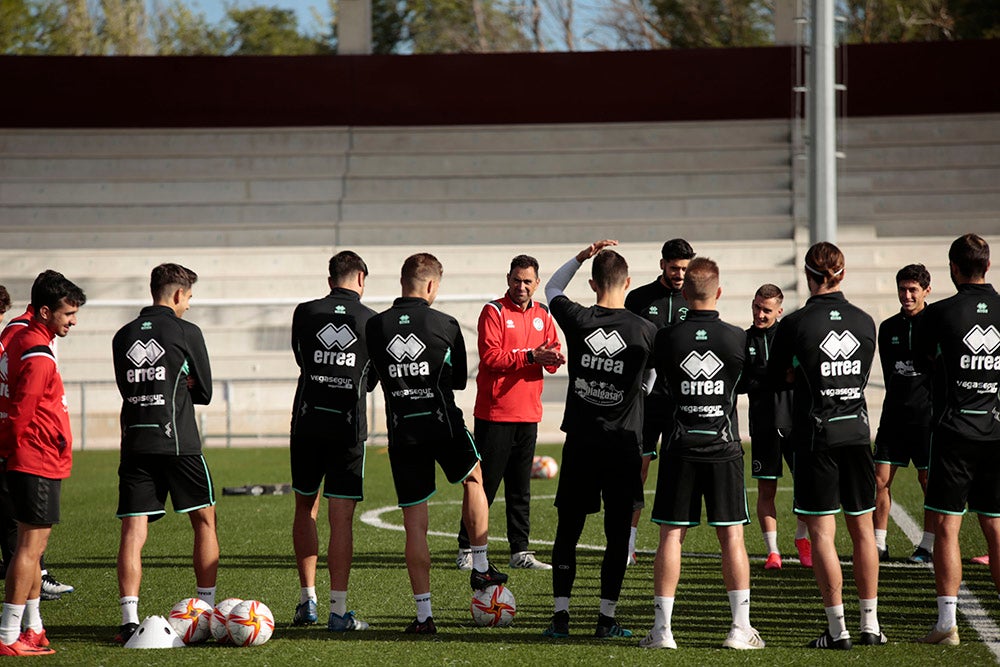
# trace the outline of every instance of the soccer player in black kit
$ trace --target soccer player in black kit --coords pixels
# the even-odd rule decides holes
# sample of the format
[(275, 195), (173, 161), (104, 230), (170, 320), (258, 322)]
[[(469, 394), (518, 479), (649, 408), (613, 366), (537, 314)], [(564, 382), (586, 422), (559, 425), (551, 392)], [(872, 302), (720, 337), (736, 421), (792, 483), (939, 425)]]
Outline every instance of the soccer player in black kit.
[[(778, 481), (782, 476), (782, 458), (792, 470), (794, 464), (789, 435), (791, 428), (791, 390), (775, 392), (767, 380), (767, 368), (774, 339), (779, 327), (779, 318), (783, 312), (783, 292), (774, 284), (765, 284), (758, 288), (752, 301), (753, 325), (747, 329), (746, 359), (740, 390), (748, 395), (749, 432), (751, 439), (751, 474), (757, 481), (757, 497), (756, 512), (768, 554), (764, 566), (764, 570), (781, 570), (782, 560), (778, 545), (776, 499)], [(805, 522), (800, 518), (796, 521), (795, 544), (801, 565), (812, 567), (811, 547)]]
[(690, 307), (684, 322), (658, 331), (653, 348), (657, 378), (664, 380), (675, 409), (674, 426), (663, 442), (662, 460), (651, 519), (660, 526), (660, 538), (654, 566), (654, 629), (638, 644), (644, 648), (676, 648), (671, 627), (671, 616), (680, 575), (682, 545), (688, 528), (700, 524), (703, 496), (709, 525), (715, 527), (721, 549), (722, 571), (732, 613), (732, 624), (722, 647), (736, 649), (762, 649), (766, 645), (750, 622), (750, 572), (743, 527), (750, 522), (744, 482), (743, 456), (736, 411), (736, 395), (745, 360), (746, 335), (741, 329), (721, 321), (716, 306), (721, 293), (718, 265), (710, 259), (699, 257), (690, 262), (682, 291)]
[[(926, 490), (932, 411), (930, 361), (923, 349), (923, 326), (926, 298), (930, 292), (931, 275), (922, 264), (911, 264), (900, 269), (896, 274), (897, 294), (901, 307), (900, 311), (879, 324), (878, 347), (886, 390), (880, 424), (875, 440), (877, 499), (874, 520), (874, 530), (880, 561), (889, 561), (889, 554), (886, 539), (891, 503), (891, 486), (898, 467), (907, 467), (912, 459), (921, 487)], [(931, 526), (931, 515), (925, 513), (923, 538), (908, 560), (915, 563), (929, 563), (932, 559), (934, 536)]]
[[(566, 435), (556, 499), (558, 522), (552, 555), (554, 614), (544, 635), (557, 638), (569, 635), (569, 601), (576, 573), (576, 548), (588, 515), (599, 512), (603, 496), (606, 545), (601, 571), (600, 609), (595, 634), (598, 638), (631, 637), (631, 632), (622, 628), (614, 617), (626, 568), (630, 519), (635, 499), (641, 491), (641, 444), (643, 379), (647, 374), (656, 326), (624, 309), (624, 298), (629, 282), (627, 262), (617, 252), (603, 249), (618, 242), (604, 239), (586, 247), (554, 273), (545, 290), (549, 308), (566, 337), (569, 383), (562, 428)], [(598, 296), (596, 306), (585, 307), (570, 300), (563, 291), (584, 261), (594, 257), (590, 286)]]
[[(628, 293), (625, 300), (625, 307), (630, 311), (652, 322), (658, 329), (671, 326), (683, 320), (689, 308), (682, 291), (688, 264), (696, 254), (687, 240), (678, 238), (666, 241), (661, 248), (660, 275), (650, 283), (638, 287)], [(657, 457), (657, 445), (661, 438), (667, 438), (672, 429), (673, 408), (662, 380), (657, 380), (645, 400), (642, 437), (643, 455), (641, 473), (642, 482), (644, 487), (651, 461)], [(633, 513), (628, 552), (628, 565), (634, 565), (637, 557), (635, 553), (637, 529), (644, 503), (644, 496), (641, 489)]]
[(464, 339), (456, 319), (430, 307), (438, 293), (443, 272), (442, 264), (431, 254), (419, 253), (406, 258), (401, 271), (402, 296), (394, 301), (391, 308), (370, 318), (366, 326), (367, 346), (385, 396), (391, 470), (406, 534), (405, 559), (417, 610), (416, 619), (406, 628), (405, 633), (436, 634), (430, 602), (430, 554), (427, 541), (428, 521), (427, 501), (435, 492), (435, 460), (441, 467), (450, 483), (463, 483), (462, 519), (468, 532), (473, 559), (470, 581), (473, 590), (507, 582), (507, 575), (497, 571), (487, 558), (489, 508), (483, 486), (479, 456), (472, 437), (465, 426), (461, 410), (455, 404), (454, 391), (464, 389), (467, 382), (467, 363)]
[(827, 618), (827, 629), (808, 646), (814, 648), (849, 650), (853, 645), (845, 621), (842, 595), (843, 575), (835, 543), (836, 514), (843, 510), (853, 546), (853, 570), (861, 611), (859, 645), (881, 645), (888, 642), (879, 625), (877, 614), (878, 556), (874, 540), (872, 515), (875, 508), (875, 480), (867, 406), (864, 394), (874, 357), (876, 337), (873, 318), (847, 301), (840, 289), (845, 269), (844, 254), (832, 243), (820, 242), (810, 248), (803, 263), (811, 296), (802, 308), (784, 318), (775, 338), (767, 373), (775, 387), (784, 387), (791, 376), (794, 384), (793, 410), (794, 490), (795, 512), (806, 521), (811, 536), (814, 574), (822, 597)]
[(1000, 420), (1000, 297), (985, 278), (991, 262), (988, 242), (974, 234), (966, 234), (953, 241), (948, 253), (951, 278), (958, 293), (925, 308), (925, 351), (935, 357), (932, 373), (936, 400), (943, 398), (942, 405), (935, 405), (925, 506), (932, 517), (935, 539), (933, 556), (938, 608), (938, 622), (920, 642), (955, 646), (960, 643), (956, 619), (957, 597), (962, 578), (962, 568), (959, 535), (966, 507), (977, 515), (987, 544), (993, 583), (1000, 592)]
[(301, 590), (293, 618), (294, 625), (308, 625), (318, 621), (315, 586), (318, 551), (317, 518), (321, 494), (328, 499), (329, 526), (328, 565), (330, 576), (330, 612), (327, 626), (330, 631), (368, 630), (369, 625), (347, 610), (346, 601), (353, 551), (353, 518), (357, 502), (363, 499), (364, 462), (367, 433), (366, 394), (373, 387), (365, 336), (365, 324), (375, 312), (360, 303), (369, 269), (361, 257), (352, 251), (342, 251), (329, 259), (328, 296), (298, 305), (293, 315), (291, 345), (300, 374), (293, 404), (290, 441), (292, 484), (296, 502), (292, 533)]

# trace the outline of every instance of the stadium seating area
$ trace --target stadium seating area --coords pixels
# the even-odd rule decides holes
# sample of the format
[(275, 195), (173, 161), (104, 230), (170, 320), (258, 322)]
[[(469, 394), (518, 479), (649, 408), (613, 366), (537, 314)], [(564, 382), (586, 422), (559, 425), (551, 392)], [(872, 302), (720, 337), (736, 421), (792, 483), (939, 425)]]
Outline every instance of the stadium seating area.
[[(86, 424), (74, 425), (88, 447), (116, 444), (118, 400), (109, 355), (111, 334), (147, 300), (148, 269), (162, 261), (179, 261), (200, 274), (190, 318), (204, 328), (218, 381), (217, 398), (203, 413), (209, 444), (278, 441), (286, 430), (296, 370), (288, 347), (290, 316), (295, 303), (324, 294), (326, 261), (340, 247), (358, 250), (371, 266), (367, 300), (378, 309), (398, 293), (398, 267), (405, 256), (420, 249), (436, 253), (446, 266), (440, 306), (463, 322), (474, 369), (476, 317), (484, 301), (503, 292), (507, 262), (514, 253), (529, 252), (541, 261), (543, 278), (589, 240), (606, 236), (620, 239), (637, 285), (655, 277), (660, 242), (670, 237), (686, 236), (698, 252), (718, 260), (723, 270), (723, 317), (742, 326), (750, 322), (749, 300), (759, 283), (778, 283), (792, 308), (806, 299), (800, 261), (808, 245), (803, 168), (788, 120), (532, 126), (204, 130), (7, 130), (0, 132), (0, 276), (21, 308), (35, 273), (55, 267), (85, 288), (90, 299), (76, 330), (60, 344), (61, 362), (76, 414), (86, 414)], [(852, 119), (842, 128), (846, 157), (840, 169), (840, 243), (849, 261), (845, 293), (879, 320), (896, 311), (894, 272), (905, 263), (924, 262), (933, 273), (937, 296), (950, 293), (945, 252), (950, 238), (970, 230), (1000, 242), (1000, 115)], [(542, 438), (555, 439), (565, 385), (562, 373), (548, 385)], [(869, 397), (877, 424), (880, 373), (875, 372)], [(571, 295), (589, 301), (585, 280), (572, 285)], [(475, 391), (466, 391), (461, 404), (470, 410)]]

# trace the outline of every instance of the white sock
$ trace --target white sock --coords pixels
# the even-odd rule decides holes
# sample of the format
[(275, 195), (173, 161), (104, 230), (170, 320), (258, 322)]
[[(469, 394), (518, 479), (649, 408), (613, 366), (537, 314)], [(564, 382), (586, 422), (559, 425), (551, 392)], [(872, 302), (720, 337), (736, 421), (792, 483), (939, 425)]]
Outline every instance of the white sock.
[(210, 587), (197, 587), (196, 592), (196, 596), (214, 608), (215, 602), (216, 586)]
[(740, 589), (736, 590), (728, 591), (728, 596), (731, 609), (733, 625), (743, 628), (750, 628), (750, 589)]
[(564, 611), (569, 612), (569, 607), (570, 599), (567, 595), (566, 597), (554, 597), (554, 612), (559, 613), (557, 612)]
[(22, 625), (25, 629), (29, 629), (39, 633), (44, 629), (41, 615), (40, 614), (40, 597), (33, 599), (27, 599), (24, 612), (22, 619)]
[(671, 624), (672, 614), (675, 599), (674, 597), (654, 596), (654, 629), (658, 630), (662, 629), (667, 636), (672, 636)]
[(478, 572), (487, 572), (489, 563), (488, 561), (487, 550), (487, 545), (477, 546), (471, 546), (471, 550), (473, 561), (473, 569)]
[(798, 517), (796, 525), (795, 540), (809, 538), (808, 529), (806, 522)]
[(122, 596), (119, 601), (122, 617), (122, 625), (132, 623), (139, 624), (138, 613), (138, 596)]
[(630, 535), (628, 547), (628, 552), (629, 558), (636, 550), (637, 526), (632, 526), (630, 530)]
[(616, 611), (617, 600), (614, 601), (602, 598), (600, 601), (600, 614), (614, 619)]
[(347, 598), (347, 591), (338, 591), (330, 590), (330, 611), (342, 617), (346, 614), (347, 610), (346, 600)]
[(417, 611), (417, 622), (423, 622), (432, 616), (431, 603), (431, 596), (430, 592), (420, 594), (416, 594), (413, 596), (416, 603)]
[(17, 641), (21, 632), (21, 621), (24, 613), (25, 605), (16, 605), (4, 602), (0, 617), (0, 642), (9, 645)]
[(825, 612), (828, 620), (828, 629), (829, 633), (834, 640), (837, 640), (849, 637), (849, 633), (846, 628), (846, 624), (844, 616), (844, 606), (841, 604), (825, 608)]
[(923, 534), (920, 544), (918, 546), (932, 553), (935, 539), (934, 533), (925, 531)]
[(768, 553), (775, 553), (779, 552), (777, 541), (777, 531), (764, 531), (762, 534)]
[(311, 600), (315, 602), (317, 598), (315, 586), (308, 587), (304, 586), (300, 588), (300, 604)]
[(883, 552), (886, 548), (886, 542), (887, 530), (881, 529), (874, 529), (874, 533), (876, 545), (879, 550)]
[(880, 626), (877, 615), (877, 597), (870, 599), (859, 599), (860, 607), (860, 628), (861, 632), (866, 632), (878, 635), (880, 632)]
[[(935, 629), (941, 632), (947, 632), (956, 625), (957, 600), (957, 596), (937, 596), (938, 614), (938, 621)], [(4, 629), (0, 625), (0, 633)]]

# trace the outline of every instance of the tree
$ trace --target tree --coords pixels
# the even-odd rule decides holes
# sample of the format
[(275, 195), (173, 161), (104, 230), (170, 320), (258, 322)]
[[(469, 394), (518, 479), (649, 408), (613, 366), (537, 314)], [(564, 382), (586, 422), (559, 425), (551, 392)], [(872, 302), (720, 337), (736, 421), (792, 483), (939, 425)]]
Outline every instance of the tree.
[(196, 14), (180, 0), (172, 0), (167, 6), (156, 8), (153, 20), (153, 39), (155, 51), (161, 55), (211, 55), (224, 53), (228, 37), (220, 27), (210, 25), (204, 14)]
[[(408, 10), (406, 1), (397, 0), (372, 0), (372, 51), (376, 54), (393, 54), (405, 39)], [(331, 4), (336, 0), (330, 0)]]
[(101, 39), (102, 50), (113, 55), (142, 55), (151, 53), (152, 47), (147, 24), (146, 6), (144, 0), (101, 0), (103, 19), (99, 32)]
[(226, 13), (230, 26), (226, 53), (232, 55), (304, 55), (328, 52), (330, 48), (320, 40), (299, 33), (296, 16), (294, 10), (259, 5), (243, 9), (231, 6)]

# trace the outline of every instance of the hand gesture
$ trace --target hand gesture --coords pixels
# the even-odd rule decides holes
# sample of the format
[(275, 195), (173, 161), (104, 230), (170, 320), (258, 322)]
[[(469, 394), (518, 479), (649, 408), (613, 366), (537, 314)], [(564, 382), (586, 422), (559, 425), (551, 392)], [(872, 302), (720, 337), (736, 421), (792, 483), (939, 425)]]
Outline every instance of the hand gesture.
[(564, 356), (557, 348), (558, 343), (554, 341), (550, 344), (547, 340), (542, 345), (532, 350), (532, 354), (535, 361), (541, 365), (547, 367), (563, 365), (566, 361)]
[(614, 246), (618, 245), (618, 240), (605, 239), (593, 243), (586, 248), (580, 251), (576, 256), (577, 261), (581, 263), (591, 258), (603, 249), (610, 246)]

